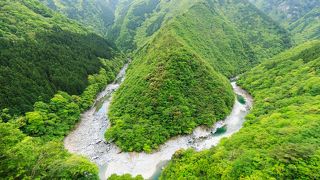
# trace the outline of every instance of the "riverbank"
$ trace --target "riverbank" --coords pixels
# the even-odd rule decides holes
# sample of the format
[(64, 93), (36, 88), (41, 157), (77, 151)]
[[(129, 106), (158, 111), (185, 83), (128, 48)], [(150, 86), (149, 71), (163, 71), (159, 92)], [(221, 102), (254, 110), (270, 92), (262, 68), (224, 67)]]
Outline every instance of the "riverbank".
[[(223, 121), (218, 122), (210, 128), (199, 127), (194, 130), (193, 134), (185, 136), (180, 136), (173, 138), (162, 145), (160, 147), (157, 151), (151, 154), (143, 153), (122, 153), (118, 147), (105, 141), (104, 135), (110, 124), (107, 115), (113, 92), (117, 90), (125, 77), (126, 65), (121, 71), (114, 83), (108, 85), (106, 89), (99, 95), (95, 104), (91, 109), (83, 114), (81, 122), (78, 126), (64, 141), (65, 147), (71, 152), (83, 155), (87, 157), (98, 165), (100, 169), (100, 178), (105, 179), (114, 173), (119, 175), (129, 173), (135, 176), (140, 174), (145, 178), (156, 178), (164, 164), (170, 160), (172, 156), (177, 150), (182, 149), (193, 148), (199, 151), (210, 148), (218, 144), (222, 138), (231, 136), (241, 128), (246, 116), (249, 112), (252, 106), (252, 97), (245, 91), (238, 86), (233, 82), (231, 83), (235, 94), (240, 95), (245, 98), (245, 104), (236, 101), (230, 115)], [(222, 126), (226, 126), (226, 131), (223, 133), (215, 134), (216, 130)]]

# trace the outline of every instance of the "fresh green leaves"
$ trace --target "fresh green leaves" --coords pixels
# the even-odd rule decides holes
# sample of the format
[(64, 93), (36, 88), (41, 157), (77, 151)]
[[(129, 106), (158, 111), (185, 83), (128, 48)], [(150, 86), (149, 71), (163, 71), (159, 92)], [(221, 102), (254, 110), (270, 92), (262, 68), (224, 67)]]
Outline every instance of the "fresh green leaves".
[(0, 176), (9, 179), (51, 179), (98, 179), (98, 168), (84, 158), (79, 156), (69, 154), (64, 148), (62, 143), (58, 141), (43, 142), (39, 139), (26, 136), (16, 127), (10, 123), (0, 123), (0, 136), (1, 134), (0, 142), (2, 145), (0, 149), (1, 157), (0, 172)]
[(207, 151), (197, 152), (190, 150), (175, 153), (173, 160), (163, 172), (160, 179), (234, 179), (319, 179), (320, 161), (320, 120), (320, 93), (317, 85), (320, 81), (319, 61), (320, 55), (310, 56), (311, 50), (320, 48), (320, 41), (312, 41), (304, 44), (280, 54), (256, 67), (250, 71), (241, 76), (239, 82), (241, 86), (248, 90), (254, 96), (255, 104), (251, 113), (247, 116), (247, 120), (243, 128), (239, 132), (228, 139), (223, 140), (218, 146)]
[[(81, 94), (88, 84), (87, 77), (91, 74), (98, 73), (103, 64), (101, 62), (101, 58), (106, 59), (112, 59), (116, 54), (116, 49), (113, 45), (98, 35), (90, 33), (89, 31), (80, 25), (50, 10), (36, 0), (26, 0), (20, 1), (15, 0), (11, 1), (1, 1), (0, 24), (1, 24), (0, 39), (0, 46), (1, 50), (0, 59), (0, 83), (2, 88), (0, 90), (0, 109), (6, 108), (10, 108), (11, 113), (20, 114), (32, 110), (32, 105), (37, 101), (48, 101), (59, 90), (67, 92), (71, 94)], [(116, 62), (109, 60), (113, 63)], [(44, 15), (49, 14), (50, 16)]]
[(106, 138), (115, 142), (123, 151), (143, 151), (150, 152), (171, 137), (182, 134), (187, 134), (191, 133), (193, 129), (199, 125), (205, 125), (210, 126), (215, 122), (222, 119), (229, 113), (234, 101), (234, 96), (228, 80), (221, 75), (214, 71), (212, 67), (183, 45), (172, 32), (162, 32), (162, 34), (138, 54), (131, 67), (127, 73), (127, 77), (124, 83), (114, 95), (109, 115), (112, 126), (106, 133)]

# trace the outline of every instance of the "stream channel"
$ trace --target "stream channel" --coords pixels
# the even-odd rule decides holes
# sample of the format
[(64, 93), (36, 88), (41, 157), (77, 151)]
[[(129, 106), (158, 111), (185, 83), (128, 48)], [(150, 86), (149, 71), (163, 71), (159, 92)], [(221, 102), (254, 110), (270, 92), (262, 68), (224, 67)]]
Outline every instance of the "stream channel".
[(123, 67), (113, 83), (108, 85), (98, 96), (92, 108), (85, 112), (81, 116), (81, 120), (73, 132), (72, 132), (65, 138), (64, 143), (66, 149), (73, 153), (82, 155), (88, 158), (99, 166), (99, 173), (100, 179), (105, 179), (114, 174), (122, 175), (128, 173), (134, 176), (141, 174), (146, 179), (158, 179), (162, 169), (166, 165), (177, 150), (182, 149), (193, 148), (198, 151), (210, 148), (217, 145), (222, 138), (228, 137), (240, 130), (245, 120), (245, 117), (249, 112), (253, 104), (253, 100), (251, 96), (237, 85), (236, 82), (231, 82), (235, 94), (242, 96), (246, 103), (241, 103), (236, 99), (231, 113), (225, 120), (215, 123), (211, 128), (199, 127), (194, 130), (192, 134), (183, 136), (178, 136), (168, 140), (165, 144), (161, 145), (159, 149), (151, 154), (143, 153), (128, 153), (122, 152), (115, 144), (106, 142), (104, 136), (105, 133), (110, 126), (110, 123), (107, 116), (108, 111), (113, 94), (119, 87), (124, 80), (126, 71), (128, 64)]

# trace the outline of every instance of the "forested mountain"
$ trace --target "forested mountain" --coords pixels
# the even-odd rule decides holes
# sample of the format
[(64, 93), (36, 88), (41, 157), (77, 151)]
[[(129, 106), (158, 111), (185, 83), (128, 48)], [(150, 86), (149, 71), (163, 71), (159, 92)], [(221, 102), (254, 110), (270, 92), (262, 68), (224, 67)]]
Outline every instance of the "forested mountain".
[[(290, 47), (290, 39), (286, 31), (246, 1), (171, 1), (133, 2), (123, 21), (126, 28), (120, 29), (120, 39), (125, 37), (128, 41), (119, 41), (126, 44), (122, 48), (138, 46), (140, 48), (134, 58), (134, 62), (128, 72), (128, 77), (115, 95), (110, 111), (111, 129), (107, 131), (106, 137), (110, 140), (114, 140), (119, 147), (126, 151), (149, 151), (156, 148), (170, 137), (180, 134), (191, 133), (196, 126), (203, 125), (211, 126), (214, 122), (222, 119), (229, 113), (233, 103), (234, 96), (231, 92), (231, 88), (227, 81), (226, 77), (231, 77), (251, 67), (262, 59)], [(146, 26), (154, 26), (150, 21), (158, 24), (158, 29), (148, 35)], [(126, 25), (127, 19), (135, 19)], [(166, 16), (159, 22), (158, 17)], [(179, 11), (175, 8), (184, 8)], [(146, 44), (138, 42), (143, 40)], [(209, 98), (207, 94), (213, 94)], [(129, 27), (136, 27), (134, 30)], [(166, 7), (164, 11), (161, 7)]]
[[(278, 43), (278, 45), (272, 48), (281, 47), (275, 53), (279, 52), (282, 46), (290, 46), (290, 41), (285, 30), (272, 21), (269, 17), (265, 16), (253, 6), (244, 0), (231, 2), (211, 0), (209, 1), (200, 0), (194, 1), (183, 1), (135, 0), (129, 4), (128, 2), (119, 3), (115, 23), (112, 30), (109, 34), (123, 50), (131, 50), (142, 47), (146, 42), (153, 37), (160, 28), (177, 17), (188, 15), (190, 10), (200, 20), (205, 19), (197, 14), (195, 7), (201, 4), (211, 11), (211, 17), (215, 17), (214, 21), (207, 18), (207, 23), (202, 23), (204, 29), (209, 35), (216, 33), (216, 38), (221, 38), (217, 34), (224, 36), (235, 37), (235, 41), (242, 44), (243, 49), (238, 51), (244, 51), (242, 50), (252, 51), (256, 50), (263, 57), (271, 55), (269, 53), (261, 51), (271, 49), (266, 44)], [(189, 23), (193, 22), (192, 26), (197, 26), (194, 19), (184, 19)], [(240, 41), (253, 41), (253, 44), (247, 45)], [(196, 38), (202, 38), (201, 36), (206, 36), (202, 33), (200, 37), (198, 33)], [(249, 32), (247, 32), (246, 26), (250, 26)], [(198, 26), (197, 32), (202, 32), (198, 30), (201, 26)], [(215, 42), (221, 43), (221, 40)], [(207, 46), (211, 47), (213, 43)], [(279, 37), (271, 37), (274, 35)], [(274, 40), (278, 42), (271, 42)], [(208, 39), (214, 39), (212, 37)], [(224, 57), (218, 57), (221, 59)]]
[(320, 15), (319, 11), (320, 5), (320, 1), (316, 0), (257, 0), (249, 0), (265, 13), (271, 17), (276, 21), (282, 26), (288, 29), (288, 31), (292, 34), (296, 44), (302, 43), (306, 41), (311, 40), (318, 39), (320, 35)]
[(0, 94), (0, 109), (9, 108), (12, 113), (21, 113), (32, 110), (33, 103), (39, 100), (48, 100), (59, 90), (65, 91), (72, 94), (80, 94), (88, 84), (87, 77), (91, 74), (98, 73), (103, 64), (102, 61), (112, 61), (106, 59), (112, 59), (116, 53), (116, 49), (114, 45), (97, 35), (92, 33), (77, 23), (51, 11), (36, 0), (7, 0), (1, 1), (0, 24), (0, 46), (1, 50), (0, 59), (0, 81), (1, 85)]
[(68, 17), (76, 20), (86, 25), (93, 30), (101, 35), (105, 36), (107, 31), (114, 21), (115, 10), (119, 0), (72, 0), (74, 1), (66, 0), (39, 0), (50, 8), (56, 11), (60, 12), (64, 14)]
[(297, 178), (306, 179), (319, 179), (320, 163), (320, 133), (319, 129), (320, 125), (320, 117), (319, 113), (320, 105), (320, 53), (320, 41), (312, 41), (304, 44), (280, 54), (242, 75), (239, 82), (244, 87), (254, 96), (255, 102), (254, 108), (249, 116), (247, 116), (245, 126), (236, 134), (230, 138), (223, 140), (218, 146), (206, 151), (200, 152), (196, 152), (193, 150), (180, 151), (175, 154), (172, 161), (162, 174), (161, 179), (241, 179), (293, 179)]
[[(192, 149), (177, 151), (161, 175), (161, 179), (320, 179), (320, 39), (320, 0), (0, 0), (0, 179), (99, 179), (97, 166), (84, 157), (69, 153), (63, 145), (63, 139), (74, 129), (86, 110), (92, 111), (93, 121), (102, 121), (107, 127), (100, 127), (99, 135), (92, 140), (92, 144), (103, 146), (106, 152), (115, 150), (118, 155), (125, 156), (122, 152), (147, 152), (142, 155), (147, 157), (172, 137), (192, 133), (197, 126), (211, 127), (215, 122), (225, 119), (229, 115), (237, 97), (232, 90), (229, 79), (239, 75), (238, 84), (254, 96), (254, 105), (241, 130), (209, 150), (198, 152)], [(109, 83), (113, 82), (118, 71), (130, 60), (126, 57), (131, 57), (130, 64), (123, 82), (119, 80), (111, 85), (115, 87), (100, 101), (111, 103), (102, 108), (106, 113), (99, 117), (100, 111), (93, 106), (97, 95)], [(142, 175), (132, 178), (128, 173), (121, 177), (113, 174), (109, 179), (142, 179)], [(131, 156), (141, 156), (137, 153), (130, 153), (130, 158), (135, 161)], [(89, 156), (93, 162), (101, 157)], [(97, 156), (107, 155), (99, 151)], [(104, 128), (108, 129), (103, 139)]]
[(316, 8), (315, 8), (311, 11), (290, 25), (288, 29), (294, 36), (296, 43), (305, 42), (303, 41), (310, 40), (319, 39), (320, 37), (320, 7)]
[[(86, 158), (68, 153), (63, 147), (62, 139), (75, 125), (79, 121), (81, 113), (92, 105), (98, 92), (114, 79), (115, 75), (124, 64), (125, 58), (121, 57), (114, 45), (98, 35), (92, 33), (81, 25), (65, 17), (50, 10), (36, 0), (5, 0), (0, 2), (0, 53), (0, 109), (4, 108), (0, 113), (0, 152), (1, 156), (0, 175), (1, 179), (98, 179), (98, 168)], [(76, 95), (70, 95), (60, 90)]]
[(251, 2), (264, 12), (275, 20), (287, 27), (308, 13), (314, 9), (320, 6), (320, 1), (316, 0), (248, 0)]

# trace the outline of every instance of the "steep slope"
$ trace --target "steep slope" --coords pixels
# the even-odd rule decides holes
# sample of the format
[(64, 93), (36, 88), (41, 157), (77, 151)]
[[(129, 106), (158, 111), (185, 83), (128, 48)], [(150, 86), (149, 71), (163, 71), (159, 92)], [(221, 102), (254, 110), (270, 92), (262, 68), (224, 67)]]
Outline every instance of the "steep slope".
[[(113, 58), (116, 52), (114, 45), (97, 35), (92, 33), (73, 21), (69, 20), (62, 16), (53, 12), (35, 0), (12, 1), (6, 0), (0, 2), (1, 6), (0, 19), (0, 47), (1, 51), (0, 58), (0, 82), (1, 86), (0, 93), (0, 109), (8, 107), (14, 113), (21, 113), (32, 110), (32, 106), (36, 100), (48, 100), (59, 90), (65, 91), (72, 94), (80, 94), (88, 84), (87, 77), (91, 74), (98, 73), (100, 69), (106, 62), (111, 65), (117, 63), (113, 60), (107, 60)], [(108, 69), (112, 75), (117, 69)], [(109, 79), (113, 78), (109, 75)]]
[[(36, 0), (6, 0), (0, 2), (0, 86), (0, 108), (9, 107), (0, 111), (0, 150), (1, 156), (0, 175), (1, 179), (98, 179), (98, 168), (86, 158), (68, 153), (63, 146), (62, 140), (67, 133), (72, 130), (80, 118), (80, 113), (92, 105), (97, 93), (115, 78), (115, 74), (122, 66), (125, 60), (117, 52), (114, 45), (97, 35), (92, 33), (77, 23), (53, 12)], [(59, 90), (64, 90), (70, 93), (81, 95), (70, 95)]]
[(177, 152), (172, 161), (162, 174), (160, 179), (197, 179), (199, 178), (208, 179), (293, 179), (297, 178), (306, 179), (319, 179), (320, 161), (320, 134), (319, 130), (320, 124), (320, 88), (319, 84), (320, 80), (320, 41), (312, 41), (304, 44), (278, 55), (241, 76), (239, 83), (251, 92), (255, 100), (254, 108), (248, 117), (244, 127), (239, 132), (230, 138), (223, 141), (217, 146), (208, 151), (198, 152), (191, 150)]
[(185, 13), (175, 18), (171, 24), (176, 33), (188, 46), (199, 54), (203, 58), (207, 61), (219, 72), (228, 77), (234, 76), (240, 73), (258, 63), (261, 59), (272, 56), (291, 46), (290, 39), (286, 31), (280, 27), (269, 18), (260, 13), (255, 7), (245, 1), (236, 1), (222, 2), (214, 1), (203, 1), (194, 5)]
[(123, 50), (130, 51), (135, 50), (137, 47), (134, 42), (134, 38), (136, 34), (137, 29), (155, 9), (160, 2), (160, 0), (120, 0), (116, 10), (115, 17), (115, 21), (111, 30), (108, 32), (107, 37), (112, 40), (117, 44), (119, 48)]
[[(167, 14), (171, 16), (157, 31), (147, 37), (140, 36), (147, 44), (137, 43), (141, 47), (134, 56), (134, 60), (132, 66), (128, 72), (128, 77), (114, 96), (109, 115), (113, 126), (106, 134), (107, 139), (115, 141), (117, 145), (126, 151), (149, 151), (156, 148), (171, 137), (181, 134), (191, 133), (196, 126), (203, 125), (210, 126), (215, 122), (224, 118), (229, 112), (233, 103), (234, 96), (225, 76), (232, 77), (250, 67), (261, 58), (280, 51), (291, 45), (285, 31), (268, 18), (260, 14), (256, 8), (246, 1), (219, 2), (215, 1), (189, 1), (184, 1), (161, 1), (156, 8), (172, 6), (171, 10), (177, 7), (187, 7), (189, 8)], [(137, 36), (141, 33), (141, 29), (137, 29)], [(252, 17), (248, 18), (238, 18), (239, 16)], [(252, 27), (246, 31), (245, 27)], [(141, 26), (145, 26), (144, 21)]]
[[(198, 1), (168, 1), (150, 0), (146, 1), (136, 0), (130, 3), (119, 3), (115, 23), (112, 30), (109, 34), (117, 43), (122, 49), (133, 50), (142, 46), (155, 35), (158, 30), (177, 16), (189, 16), (187, 23), (197, 22), (190, 15), (190, 9), (195, 9), (195, 5), (199, 10), (199, 3), (203, 4), (207, 10), (205, 10), (207, 15), (209, 14), (217, 16), (214, 20), (206, 19), (207, 24), (202, 24), (207, 32), (212, 34), (213, 29), (214, 30), (221, 35), (226, 34), (234, 34), (231, 36), (243, 36), (244, 40), (252, 42), (253, 45), (258, 47), (254, 50), (270, 49), (270, 52), (276, 53), (280, 50), (274, 50), (270, 47), (266, 47), (266, 44), (274, 44), (276, 43), (271, 41), (278, 41), (276, 46), (290, 46), (290, 41), (284, 29), (280, 27), (269, 18), (264, 15), (253, 6), (244, 0), (238, 1), (196, 0)], [(206, 18), (204, 17), (199, 17), (198, 13), (192, 12), (192, 15), (198, 18)], [(246, 26), (250, 26), (250, 29), (248, 33)], [(264, 56), (269, 55), (271, 53), (265, 53)], [(192, 24), (192, 26), (196, 26), (195, 23)], [(248, 45), (242, 45), (245, 47)]]
[(39, 0), (53, 10), (57, 11), (64, 14), (68, 17), (76, 20), (86, 25), (93, 30), (101, 35), (105, 36), (107, 31), (112, 25), (114, 21), (114, 16), (116, 7), (118, 3), (118, 0), (77, 0), (73, 1), (65, 0)]
[(130, 5), (123, 9), (121, 15), (117, 15), (113, 30), (110, 34), (121, 48), (125, 50), (133, 50), (141, 47), (153, 39), (159, 30), (169, 23), (173, 25), (179, 37), (183, 38), (183, 40), (205, 59), (211, 61), (210, 64), (217, 70), (228, 76), (232, 76), (244, 70), (261, 59), (274, 55), (291, 46), (290, 39), (286, 31), (246, 1), (208, 1), (204, 0), (192, 1), (158, 1), (154, 0), (146, 1), (135, 0)]
[(107, 131), (106, 138), (114, 141), (119, 147), (126, 151), (145, 151), (149, 152), (157, 147), (171, 137), (177, 135), (191, 133), (194, 128), (199, 125), (205, 125), (209, 126), (218, 120), (222, 119), (229, 113), (234, 101), (234, 96), (227, 79), (215, 72), (206, 62), (185, 46), (176, 38), (172, 31), (164, 31), (156, 39), (137, 54), (134, 63), (128, 72), (126, 80), (114, 97), (112, 106), (109, 115), (112, 125), (111, 129)]
[(320, 6), (320, 2), (317, 0), (248, 0), (251, 2), (268, 15), (278, 22), (286, 27), (293, 23), (311, 11), (311, 10)]
[(316, 8), (315, 8), (311, 11), (295, 22), (290, 25), (288, 29), (294, 36), (295, 41), (298, 43), (305, 42), (303, 41), (309, 40), (320, 39), (320, 7)]

